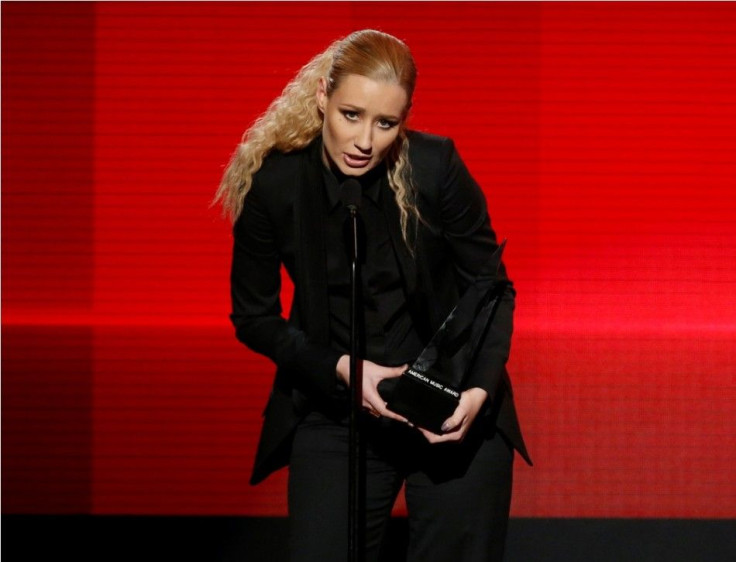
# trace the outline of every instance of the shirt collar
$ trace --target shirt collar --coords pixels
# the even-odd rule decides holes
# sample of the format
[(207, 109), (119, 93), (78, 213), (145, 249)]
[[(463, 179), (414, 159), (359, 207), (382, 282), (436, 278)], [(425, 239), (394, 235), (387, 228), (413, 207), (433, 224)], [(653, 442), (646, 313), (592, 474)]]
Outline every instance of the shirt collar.
[[(381, 182), (386, 173), (386, 168), (383, 162), (365, 174), (354, 178), (358, 180), (363, 189), (363, 195), (369, 198), (374, 204), (378, 205), (380, 201)], [(330, 211), (340, 204), (340, 184), (350, 177), (345, 175), (339, 171), (325, 165), (320, 158), (322, 164), (323, 175), (327, 194), (328, 206)], [(320, 146), (320, 157), (323, 149)]]

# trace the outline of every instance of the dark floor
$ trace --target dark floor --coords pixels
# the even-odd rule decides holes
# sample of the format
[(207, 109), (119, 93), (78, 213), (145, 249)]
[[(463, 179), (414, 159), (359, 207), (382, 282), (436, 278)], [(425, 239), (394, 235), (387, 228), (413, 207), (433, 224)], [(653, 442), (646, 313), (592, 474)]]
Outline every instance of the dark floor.
[[(48, 561), (62, 558), (76, 561), (177, 562), (199, 561), (212, 562), (281, 562), (286, 560), (286, 520), (279, 518), (213, 517), (97, 516), (2, 515), (2, 562)], [(506, 556), (506, 562), (731, 562), (736, 561), (736, 520), (566, 519), (511, 519)], [(402, 560), (406, 523), (405, 519), (393, 519), (389, 539), (390, 562)]]

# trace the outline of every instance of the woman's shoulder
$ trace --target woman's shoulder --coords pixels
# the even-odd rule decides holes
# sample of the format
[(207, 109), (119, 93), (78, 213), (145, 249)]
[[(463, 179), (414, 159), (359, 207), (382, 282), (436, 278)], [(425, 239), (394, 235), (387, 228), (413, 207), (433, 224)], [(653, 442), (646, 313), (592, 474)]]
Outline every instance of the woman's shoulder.
[(427, 174), (431, 177), (437, 177), (438, 173), (450, 164), (452, 155), (455, 153), (455, 148), (454, 141), (448, 137), (417, 131), (407, 131), (407, 135), (409, 142), (409, 158), (413, 171), (418, 174)]
[(269, 184), (282, 185), (287, 180), (294, 177), (294, 175), (299, 169), (302, 155), (304, 150), (293, 151), (286, 153), (275, 150), (272, 150), (264, 159), (261, 166), (255, 174), (254, 177), (255, 182), (259, 184)]
[(296, 196), (297, 190), (297, 182), (303, 170), (302, 164), (307, 149), (300, 149), (288, 152), (273, 150), (265, 157), (258, 171), (254, 174), (252, 186), (248, 196), (252, 199), (256, 199), (271, 208), (279, 208), (283, 206), (292, 204)]
[(426, 132), (411, 130), (407, 130), (407, 135), (410, 145), (410, 151), (412, 148), (416, 151), (435, 151), (439, 152), (446, 151), (455, 145), (451, 138)]
[(412, 166), (421, 165), (426, 165), (432, 167), (440, 166), (447, 163), (450, 157), (455, 151), (455, 146), (454, 142), (451, 138), (434, 134), (423, 132), (410, 130), (406, 132), (409, 142), (409, 155)]
[(426, 132), (415, 130), (407, 130), (407, 136), (411, 144), (424, 149), (440, 149), (452, 144), (453, 142), (451, 138)]

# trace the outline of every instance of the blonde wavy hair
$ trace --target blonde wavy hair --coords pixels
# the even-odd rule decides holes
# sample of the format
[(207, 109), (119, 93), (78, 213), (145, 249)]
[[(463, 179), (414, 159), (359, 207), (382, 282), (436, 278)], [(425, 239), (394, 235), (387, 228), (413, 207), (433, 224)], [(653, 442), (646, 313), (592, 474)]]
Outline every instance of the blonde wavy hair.
[(355, 74), (400, 85), (406, 91), (408, 102), (397, 139), (386, 155), (388, 181), (400, 210), (400, 220), (404, 241), (409, 244), (410, 224), (419, 219), (408, 156), (409, 145), (405, 125), (416, 81), (416, 67), (408, 47), (401, 40), (382, 32), (368, 29), (357, 31), (334, 43), (307, 63), (287, 85), (282, 92), (244, 134), (226, 169), (213, 203), (222, 202), (224, 211), (234, 222), (242, 211), (246, 195), (252, 186), (254, 174), (259, 170), (265, 157), (274, 150), (286, 153), (307, 147), (322, 131), (323, 117), (317, 105), (316, 94), (320, 78), (326, 77), (328, 97), (337, 89), (345, 76)]

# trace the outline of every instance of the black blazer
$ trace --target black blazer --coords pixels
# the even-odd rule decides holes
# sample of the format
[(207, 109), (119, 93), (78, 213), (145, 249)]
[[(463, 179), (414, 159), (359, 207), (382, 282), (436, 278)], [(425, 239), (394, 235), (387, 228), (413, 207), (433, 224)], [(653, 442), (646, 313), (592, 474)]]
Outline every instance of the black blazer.
[[(325, 189), (322, 175), (321, 142), (320, 136), (306, 149), (285, 154), (273, 152), (255, 175), (242, 212), (233, 228), (234, 242), (231, 281), (233, 311), (231, 317), (238, 339), (250, 348), (271, 358), (277, 365), (275, 381), (266, 409), (251, 482), (258, 483), (273, 471), (288, 464), (291, 436), (302, 415), (298, 406), (300, 395), (322, 399), (341, 395), (335, 368), (341, 353), (329, 347), (326, 265), (326, 247), (329, 241), (324, 239)], [(382, 184), (381, 202), (406, 290), (410, 313), (421, 336), (428, 341), (498, 245), (486, 208), (485, 197), (463, 163), (450, 139), (411, 131), (409, 157), (421, 220), (416, 232), (413, 256), (402, 238), (398, 208), (386, 178)], [(510, 348), (515, 292), (509, 283), (469, 377), (468, 388), (478, 386), (488, 391), (496, 427), (506, 436), (527, 462), (531, 463), (518, 425), (510, 381), (505, 367)], [(283, 263), (295, 285), (294, 301), (288, 321), (283, 318), (280, 303), (280, 268)]]

